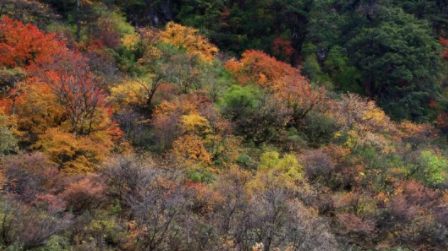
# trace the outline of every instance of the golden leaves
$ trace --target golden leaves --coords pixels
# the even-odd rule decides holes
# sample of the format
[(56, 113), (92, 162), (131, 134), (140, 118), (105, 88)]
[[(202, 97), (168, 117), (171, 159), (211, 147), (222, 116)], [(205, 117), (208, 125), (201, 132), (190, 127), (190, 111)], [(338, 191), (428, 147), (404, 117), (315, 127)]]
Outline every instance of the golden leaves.
[(139, 41), (140, 41), (140, 37), (136, 34), (125, 34), (121, 39), (122, 44), (126, 49), (131, 50), (135, 50)]
[(188, 115), (185, 115), (181, 117), (181, 123), (182, 123), (181, 127), (184, 132), (188, 133), (192, 133), (200, 135), (202, 135), (206, 134), (210, 132), (210, 125), (207, 119), (197, 114), (192, 114)]
[(42, 150), (49, 155), (51, 161), (59, 166), (59, 168), (68, 173), (75, 173), (90, 172), (94, 170), (100, 162), (104, 160), (113, 144), (110, 138), (99, 132), (89, 136), (76, 137), (70, 133), (66, 133), (57, 128), (48, 129), (47, 132), (39, 137), (39, 141), (34, 146), (34, 147)]
[(180, 25), (173, 22), (167, 23), (165, 31), (160, 32), (160, 40), (166, 43), (170, 43), (180, 48), (184, 47), (188, 54), (194, 55), (198, 55), (203, 61), (209, 62), (213, 61), (213, 60), (218, 53), (218, 48), (212, 44), (203, 36), (198, 34), (198, 30), (193, 28)]

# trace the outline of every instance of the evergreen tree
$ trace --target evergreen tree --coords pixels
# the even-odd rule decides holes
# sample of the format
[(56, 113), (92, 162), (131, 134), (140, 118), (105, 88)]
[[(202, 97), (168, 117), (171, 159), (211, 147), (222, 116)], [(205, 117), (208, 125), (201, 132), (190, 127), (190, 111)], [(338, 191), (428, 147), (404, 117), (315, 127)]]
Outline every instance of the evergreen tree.
[[(317, 44), (316, 53), (324, 53), (320, 57), (326, 66), (336, 71), (336, 75), (340, 76), (354, 69), (349, 66), (354, 66), (361, 76), (359, 83), (364, 94), (377, 100), (379, 105), (395, 119), (410, 119), (420, 121), (428, 120), (429, 102), (436, 97), (439, 87), (437, 80), (439, 76), (440, 63), (439, 46), (437, 40), (433, 37), (429, 24), (424, 20), (419, 20), (412, 15), (405, 13), (402, 9), (377, 1), (354, 1), (349, 4), (336, 4), (327, 11), (328, 17), (323, 31), (315, 38), (320, 39)], [(357, 73), (352, 73), (352, 77), (360, 77)], [(338, 63), (345, 67), (337, 67)], [(327, 25), (334, 21), (333, 25)]]

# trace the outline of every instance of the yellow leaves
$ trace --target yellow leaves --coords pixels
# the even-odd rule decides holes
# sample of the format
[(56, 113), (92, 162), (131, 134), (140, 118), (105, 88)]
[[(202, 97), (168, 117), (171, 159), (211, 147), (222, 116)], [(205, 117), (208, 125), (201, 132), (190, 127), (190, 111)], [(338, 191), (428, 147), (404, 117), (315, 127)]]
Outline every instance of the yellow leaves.
[[(182, 136), (173, 143), (173, 152), (179, 163), (182, 163), (190, 169), (196, 169), (200, 167), (206, 167), (213, 172), (217, 171), (210, 166), (214, 164), (212, 159), (224, 156), (225, 157), (232, 160), (236, 158), (235, 148), (232, 144), (238, 145), (240, 143), (232, 136), (224, 137), (223, 132), (218, 130), (212, 130), (210, 123), (206, 118), (196, 113), (191, 113), (180, 117), (180, 127), (184, 135)], [(226, 166), (226, 162), (222, 162), (221, 165)]]
[(170, 43), (180, 48), (185, 47), (188, 54), (197, 55), (204, 61), (209, 62), (213, 61), (213, 60), (218, 53), (218, 48), (212, 44), (205, 38), (201, 35), (199, 35), (197, 30), (193, 28), (180, 25), (173, 22), (169, 22), (166, 26), (165, 31), (160, 32), (160, 37), (161, 41), (166, 43)]
[(384, 111), (377, 107), (376, 106), (372, 101), (370, 101), (366, 104), (369, 105), (366, 107), (368, 107), (363, 113), (362, 119), (363, 121), (372, 120), (379, 123), (383, 122), (386, 120), (386, 116), (384, 112)]
[(111, 101), (115, 108), (119, 108), (127, 105), (140, 104), (146, 103), (147, 95), (141, 83), (137, 81), (133, 80), (128, 80), (123, 83), (116, 86), (112, 87), (110, 91), (111, 93), (108, 98), (110, 102)]
[(142, 28), (138, 30), (138, 32), (140, 36), (140, 40), (141, 46), (143, 50), (143, 54), (142, 58), (139, 59), (139, 63), (145, 64), (149, 64), (153, 62), (154, 59), (159, 59), (162, 54), (162, 52), (157, 48), (157, 44), (159, 41), (159, 32), (153, 29), (149, 28)]
[(15, 116), (7, 116), (1, 109), (0, 111), (0, 128), (15, 126), (16, 125), (16, 121)]
[(260, 156), (260, 164), (258, 168), (259, 170), (263, 170), (265, 169), (267, 170), (275, 168), (279, 163), (280, 162), (279, 153), (277, 152), (266, 152)]
[(136, 34), (125, 34), (121, 39), (122, 44), (126, 49), (131, 50), (135, 50), (140, 40), (140, 37)]
[(197, 112), (196, 102), (190, 102), (190, 100), (180, 99), (181, 98), (177, 98), (171, 101), (165, 101), (167, 100), (162, 101), (160, 105), (155, 108), (154, 112), (154, 116), (167, 115), (178, 113), (184, 114), (195, 113)]
[(287, 154), (281, 160), (278, 165), (277, 171), (284, 173), (286, 175), (291, 179), (296, 181), (303, 180), (303, 167), (298, 163), (296, 158), (295, 156), (291, 154)]
[(347, 140), (344, 145), (345, 146), (350, 149), (354, 149), (357, 144), (358, 140), (358, 132), (355, 130), (351, 130), (346, 134), (349, 136)]
[(99, 132), (89, 137), (85, 136), (75, 138), (73, 134), (63, 132), (56, 128), (50, 129), (44, 134), (40, 136), (38, 141), (33, 147), (43, 150), (49, 156), (51, 161), (59, 166), (59, 168), (68, 173), (74, 173), (89, 172), (93, 171), (96, 167), (107, 155), (111, 146), (111, 141), (107, 142), (105, 139), (105, 135)]
[(387, 115), (381, 109), (377, 107), (374, 101), (367, 100), (353, 94), (343, 95), (341, 102), (339, 102), (333, 107), (335, 116), (341, 126), (341, 130), (337, 134), (347, 136), (347, 140), (344, 145), (350, 149), (353, 149), (360, 146), (365, 146), (374, 147), (383, 153), (390, 153), (394, 151), (393, 146), (394, 141), (391, 141), (391, 136), (396, 132), (396, 128)]
[(173, 143), (174, 152), (180, 163), (184, 162), (185, 166), (195, 166), (196, 164), (200, 164), (203, 166), (207, 166), (212, 164), (211, 160), (210, 155), (204, 146), (202, 139), (195, 135), (186, 135), (181, 137)]
[[(193, 112), (180, 116), (180, 127), (184, 135), (177, 139), (173, 144), (173, 151), (178, 163), (179, 163), (193, 169), (200, 167), (208, 166), (212, 164), (211, 157), (205, 146), (204, 138), (210, 131), (210, 125), (207, 119), (194, 112)], [(190, 107), (180, 107), (174, 103), (165, 102), (158, 107), (158, 115), (162, 116), (168, 112), (173, 112), (181, 108), (181, 110), (185, 108), (192, 111), (196, 109), (194, 106)]]
[(107, 220), (92, 220), (89, 225), (84, 228), (85, 231), (93, 232), (104, 233), (105, 231), (109, 231), (114, 228), (116, 223), (115, 223), (114, 219), (109, 219)]
[[(248, 185), (249, 190), (264, 190), (286, 188), (294, 190), (301, 189), (306, 189), (306, 183), (303, 177), (303, 167), (298, 162), (295, 156), (291, 154), (287, 154), (281, 159), (278, 152), (266, 152), (260, 156), (260, 162), (257, 173), (253, 180)], [(299, 188), (299, 184), (303, 185)]]
[(374, 127), (375, 129), (377, 128), (386, 132), (389, 130), (390, 121), (389, 117), (385, 114), (383, 110), (377, 107), (374, 101), (368, 101), (365, 106), (363, 111), (361, 121), (365, 122), (363, 123), (368, 123), (370, 127)]
[[(64, 116), (64, 111), (57, 104), (57, 98), (50, 87), (43, 83), (31, 83), (27, 85), (25, 94), (26, 102), (20, 102), (17, 106), (17, 112), (18, 118), (17, 123), (20, 130), (30, 133), (40, 134), (45, 132), (48, 128), (56, 126), (58, 123)], [(21, 140), (27, 140), (26, 138)]]
[[(211, 104), (201, 103), (202, 98), (198, 96), (183, 96), (183, 98), (177, 98), (169, 102), (165, 101), (155, 108), (152, 123), (162, 138), (173, 138), (173, 149), (171, 152), (174, 156), (178, 164), (188, 169), (208, 169), (212, 172), (217, 172), (216, 168), (228, 168), (237, 157), (240, 141), (231, 134), (231, 126), (228, 120), (223, 119), (217, 110)], [(173, 124), (177, 126), (176, 132), (165, 130)], [(200, 114), (200, 105), (202, 109)]]
[(397, 126), (399, 130), (399, 136), (402, 137), (419, 137), (424, 136), (430, 133), (431, 129), (431, 125), (429, 124), (417, 124), (410, 122), (412, 121), (405, 120), (400, 122)]
[(206, 134), (210, 132), (210, 125), (207, 119), (197, 114), (191, 114), (189, 115), (185, 115), (181, 117), (182, 129), (184, 132), (189, 133), (194, 133), (200, 135)]

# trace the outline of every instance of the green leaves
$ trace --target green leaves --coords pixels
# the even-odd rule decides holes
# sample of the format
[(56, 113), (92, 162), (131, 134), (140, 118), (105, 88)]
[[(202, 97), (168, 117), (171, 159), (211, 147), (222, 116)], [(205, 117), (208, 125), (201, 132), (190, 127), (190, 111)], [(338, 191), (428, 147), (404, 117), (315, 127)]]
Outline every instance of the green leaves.
[(244, 116), (246, 112), (251, 112), (258, 105), (257, 102), (260, 98), (261, 94), (259, 90), (255, 87), (250, 87), (232, 86), (223, 98), (224, 109), (229, 111), (233, 109), (233, 117), (240, 114)]
[(348, 91), (361, 92), (366, 95), (377, 100), (379, 105), (395, 120), (407, 119), (418, 121), (427, 121), (429, 117), (429, 99), (434, 98), (437, 94), (439, 87), (437, 80), (440, 75), (440, 47), (436, 40), (433, 36), (429, 24), (423, 20), (419, 20), (412, 15), (406, 13), (401, 9), (385, 3), (367, 3), (362, 1), (357, 5), (342, 7), (336, 12), (329, 12), (324, 30), (318, 33), (329, 34), (334, 36), (315, 36), (322, 39), (316, 49), (318, 55), (318, 48), (323, 46), (329, 52), (323, 54), (325, 70), (329, 72), (338, 89)]
[(11, 130), (7, 125), (8, 118), (5, 116), (1, 116), (1, 112), (0, 115), (0, 155), (9, 153), (10, 152), (17, 150), (17, 146), (18, 142), (17, 140), (14, 136)]
[(430, 185), (436, 185), (440, 184), (445, 180), (446, 170), (448, 166), (448, 161), (441, 156), (435, 155), (431, 150), (427, 150), (420, 153), (420, 164), (422, 168), (422, 172), (418, 173), (417, 178), (421, 179), (424, 182)]
[(420, 152), (416, 159), (415, 163), (409, 163), (407, 169), (407, 176), (415, 179), (420, 181), (424, 184), (429, 187), (434, 187), (443, 183), (446, 179), (447, 170), (448, 166), (448, 160), (443, 156), (436, 152), (432, 150), (425, 150)]

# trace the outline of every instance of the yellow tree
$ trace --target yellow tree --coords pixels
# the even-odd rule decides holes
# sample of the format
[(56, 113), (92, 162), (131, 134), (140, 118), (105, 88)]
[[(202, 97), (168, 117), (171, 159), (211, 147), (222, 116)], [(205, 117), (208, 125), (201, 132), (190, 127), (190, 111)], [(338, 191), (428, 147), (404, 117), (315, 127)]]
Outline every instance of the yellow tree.
[(171, 154), (175, 157), (177, 164), (189, 169), (207, 169), (214, 172), (216, 167), (229, 167), (237, 157), (239, 141), (233, 136), (230, 123), (221, 116), (211, 101), (204, 97), (197, 95), (183, 95), (169, 102), (164, 100), (154, 111), (152, 122), (155, 134), (159, 138), (164, 149), (166, 149), (172, 146)]
[(79, 173), (92, 172), (105, 159), (113, 145), (113, 142), (111, 138), (103, 132), (102, 133), (98, 132), (88, 136), (81, 136), (75, 137), (73, 134), (65, 132), (57, 128), (50, 128), (46, 133), (39, 136), (39, 140), (34, 146), (35, 148), (43, 150), (50, 157), (50, 161), (58, 165), (58, 168), (62, 171), (69, 173)]
[(65, 119), (64, 112), (58, 104), (57, 98), (52, 89), (47, 85), (38, 81), (34, 81), (30, 80), (24, 88), (25, 92), (23, 96), (23, 100), (17, 104), (17, 129), (19, 133), (21, 141), (30, 144), (34, 143), (36, 136), (45, 133), (47, 129), (61, 125)]
[(183, 163), (190, 168), (207, 168), (213, 172), (218, 171), (215, 167), (229, 167), (236, 158), (238, 151), (238, 147), (239, 142), (230, 132), (229, 124), (221, 118), (212, 121), (198, 114), (192, 113), (181, 117), (180, 124), (180, 128), (182, 135), (173, 143), (173, 152), (178, 159), (178, 163)]
[(261, 155), (257, 173), (252, 181), (248, 185), (249, 190), (254, 191), (262, 191), (276, 189), (281, 189), (285, 188), (293, 191), (297, 191), (297, 189), (306, 190), (308, 185), (303, 176), (303, 167), (298, 162), (295, 156), (291, 154), (288, 154), (281, 158), (278, 152), (266, 152)]
[(165, 30), (160, 32), (160, 37), (161, 41), (172, 44), (180, 48), (185, 48), (188, 54), (194, 55), (198, 55), (204, 61), (209, 62), (213, 61), (213, 60), (218, 53), (218, 48), (209, 42), (206, 38), (199, 34), (197, 30), (193, 28), (180, 25), (173, 22), (168, 22)]
[(332, 108), (336, 118), (341, 126), (342, 125), (340, 132), (336, 133), (338, 137), (344, 135), (348, 137), (344, 145), (352, 149), (353, 149), (359, 146), (372, 146), (378, 148), (384, 152), (389, 152), (394, 150), (391, 146), (392, 142), (385, 137), (386, 136), (396, 134), (397, 130), (394, 124), (390, 120), (390, 119), (381, 109), (377, 107), (374, 101), (365, 99), (353, 94), (348, 94), (343, 96), (341, 101), (336, 103)]
[(203, 138), (210, 130), (210, 125), (207, 119), (197, 114), (189, 114), (181, 117), (180, 126), (182, 131), (184, 135), (174, 142), (173, 147), (173, 151), (175, 155), (179, 160), (179, 162), (184, 162), (186, 166), (190, 167), (190, 168), (195, 166), (198, 164), (201, 166), (208, 166), (212, 164), (210, 155), (205, 148)]
[(108, 98), (112, 103), (115, 108), (122, 108), (126, 106), (135, 106), (151, 108), (153, 104), (153, 100), (158, 90), (165, 82), (160, 74), (152, 74), (148, 77), (136, 79), (131, 79), (127, 80), (120, 84), (115, 86), (110, 89), (111, 94)]

